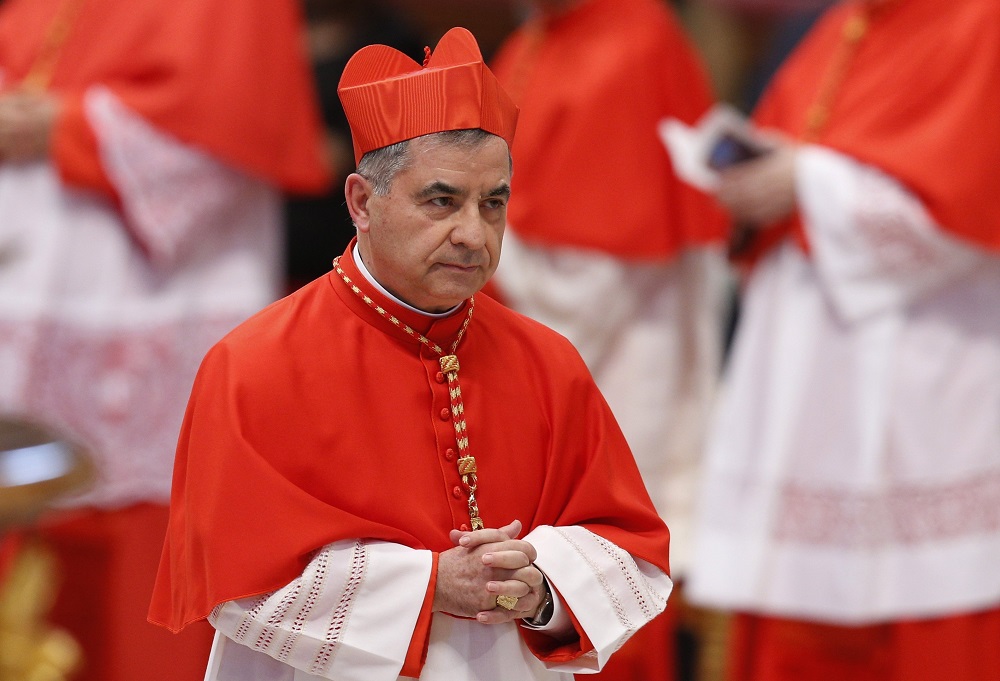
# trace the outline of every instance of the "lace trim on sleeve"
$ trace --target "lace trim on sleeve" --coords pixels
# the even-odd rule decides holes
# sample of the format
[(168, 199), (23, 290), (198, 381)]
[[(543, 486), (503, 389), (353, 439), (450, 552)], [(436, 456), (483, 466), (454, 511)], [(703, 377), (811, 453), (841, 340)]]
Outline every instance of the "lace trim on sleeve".
[(819, 273), (832, 300), (844, 320), (851, 321), (903, 306), (969, 271), (983, 261), (985, 256), (952, 236), (937, 225), (918, 197), (893, 178), (877, 169), (825, 148), (810, 145), (802, 149), (797, 166), (797, 183), (804, 221)]
[(240, 204), (240, 197), (259, 190), (264, 183), (230, 168), (196, 147), (186, 144), (155, 127), (127, 106), (107, 87), (93, 86), (84, 95), (84, 112), (99, 142), (102, 163), (109, 178), (119, 193), (126, 222), (152, 259), (161, 262), (173, 260), (193, 238), (196, 231), (229, 222), (228, 213)]
[(230, 641), (240, 644), (235, 651), (223, 652), (222, 666), (271, 668), (277, 662), (313, 676), (341, 681), (395, 681), (403, 665), (430, 580), (432, 553), (391, 543), (358, 539), (334, 542), (317, 553), (299, 577), (275, 592), (224, 603), (213, 611), (208, 620)]

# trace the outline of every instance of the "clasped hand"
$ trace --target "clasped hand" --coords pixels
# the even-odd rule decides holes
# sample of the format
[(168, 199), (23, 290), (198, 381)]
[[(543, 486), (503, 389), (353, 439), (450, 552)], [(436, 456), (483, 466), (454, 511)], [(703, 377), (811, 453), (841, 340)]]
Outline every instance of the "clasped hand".
[[(485, 624), (498, 624), (533, 615), (544, 595), (543, 575), (533, 564), (537, 555), (535, 549), (529, 542), (516, 539), (522, 528), (520, 521), (515, 520), (508, 525), (497, 529), (490, 528), (469, 532), (451, 531), (450, 539), (457, 545), (439, 554), (437, 578), (433, 610), (459, 616), (472, 617)], [(519, 600), (511, 611), (497, 606), (496, 598), (499, 594), (515, 597)]]
[(59, 101), (56, 95), (15, 90), (0, 94), (0, 161), (25, 161), (45, 157), (49, 152), (50, 139), (60, 107)]

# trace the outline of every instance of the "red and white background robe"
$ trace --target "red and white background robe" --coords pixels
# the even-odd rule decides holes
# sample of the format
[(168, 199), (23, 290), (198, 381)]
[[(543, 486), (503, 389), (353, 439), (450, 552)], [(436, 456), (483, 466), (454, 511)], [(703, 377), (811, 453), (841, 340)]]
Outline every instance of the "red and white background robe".
[[(277, 297), (280, 286), (280, 196), (269, 184), (232, 170), (196, 148), (186, 146), (149, 125), (107, 88), (94, 86), (84, 99), (84, 109), (102, 146), (106, 171), (120, 189), (122, 210), (100, 195), (64, 184), (50, 161), (0, 166), (0, 358), (5, 379), (0, 386), (0, 408), (63, 429), (86, 444), (97, 464), (98, 482), (73, 504), (117, 507), (143, 501), (165, 502), (169, 495), (170, 471), (186, 395), (200, 359), (211, 344), (235, 325)], [(130, 216), (128, 228), (123, 220), (122, 209)]]
[[(63, 101), (48, 160), (16, 164), (0, 162), (0, 356), (6, 378), (0, 385), (0, 408), (62, 428), (91, 448), (98, 464), (98, 482), (81, 504), (115, 507), (146, 500), (166, 501), (174, 445), (186, 394), (201, 355), (226, 331), (277, 296), (280, 289), (280, 187), (305, 190), (324, 183), (308, 73), (299, 47), (295, 8), (280, 3), (260, 17), (251, 6), (216, 17), (214, 3), (185, 0), (167, 8), (156, 2), (117, 3), (106, 0), (84, 0), (61, 47), (48, 90)], [(11, 0), (0, 11), (0, 91), (13, 91), (33, 66), (60, 1)], [(267, 25), (270, 38), (261, 42), (253, 27)], [(224, 19), (232, 28), (218, 32), (210, 22)]]
[[(186, 399), (200, 359), (213, 341), (281, 293), (281, 189), (308, 191), (325, 185), (318, 120), (301, 39), (298, 9), (293, 2), (136, 1), (82, 0), (61, 43), (47, 90), (61, 100), (48, 159), (16, 163), (0, 162), (0, 411), (55, 427), (86, 446), (97, 464), (94, 485), (63, 505), (74, 511), (45, 520), (44, 537), (59, 555), (62, 591), (52, 616), (84, 645), (82, 680), (148, 679), (187, 674), (189, 657), (205, 654), (143, 622), (165, 523), (172, 462)], [(74, 5), (56, 0), (9, 0), (0, 6), (0, 93), (15, 92), (34, 67), (58, 12)]]
[(1000, 258), (945, 234), (913, 195), (882, 172), (822, 147), (806, 147), (799, 156), (797, 184), (811, 258), (793, 244), (783, 245), (758, 264), (744, 293), (740, 328), (710, 446), (690, 590), (692, 597), (716, 606), (843, 623), (860, 623), (980, 609), (1000, 603), (1000, 578), (993, 567), (1000, 554), (1000, 375)]
[(825, 638), (824, 664), (859, 665), (839, 672), (853, 678), (994, 678), (1000, 665), (990, 638), (1000, 627), (1000, 422), (1000, 213), (995, 206), (995, 169), (1000, 163), (1000, 100), (994, 78), (1000, 63), (1000, 5), (984, 0), (943, 5), (933, 0), (903, 0), (878, 4), (853, 52), (845, 53), (846, 27), (868, 9), (862, 2), (845, 2), (828, 12), (776, 76), (755, 117), (757, 124), (799, 139), (832, 72), (839, 75), (824, 126), (801, 147), (794, 173), (798, 213), (793, 221), (769, 227), (760, 236), (773, 247), (759, 252), (745, 287), (740, 324), (708, 453), (689, 593), (698, 603), (814, 625), (770, 639), (777, 647), (746, 646), (738, 663), (799, 652), (801, 667), (779, 663), (732, 678), (827, 678), (816, 664)]

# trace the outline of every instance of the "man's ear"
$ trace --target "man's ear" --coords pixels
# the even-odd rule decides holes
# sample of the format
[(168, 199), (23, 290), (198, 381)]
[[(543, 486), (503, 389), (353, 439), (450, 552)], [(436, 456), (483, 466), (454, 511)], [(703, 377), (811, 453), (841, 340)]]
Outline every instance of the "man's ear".
[(360, 232), (368, 232), (370, 219), (370, 208), (369, 203), (374, 194), (372, 186), (368, 180), (356, 173), (350, 173), (345, 182), (345, 194), (347, 207), (350, 213), (352, 221)]

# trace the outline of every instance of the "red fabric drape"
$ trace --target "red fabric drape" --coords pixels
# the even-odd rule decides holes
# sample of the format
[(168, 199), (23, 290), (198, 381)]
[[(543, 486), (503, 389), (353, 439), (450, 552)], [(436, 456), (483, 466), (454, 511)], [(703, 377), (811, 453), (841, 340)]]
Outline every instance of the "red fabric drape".
[[(829, 118), (814, 142), (842, 152), (893, 175), (920, 198), (943, 229), (982, 248), (1000, 251), (1000, 212), (995, 205), (996, 168), (1000, 165), (1000, 95), (996, 75), (1000, 70), (1000, 5), (993, 0), (967, 0), (945, 3), (935, 0), (890, 0), (872, 10), (869, 25), (830, 100)], [(758, 125), (776, 128), (799, 139), (805, 136), (808, 111), (821, 96), (828, 73), (845, 43), (845, 26), (850, 19), (868, 12), (864, 1), (853, 0), (840, 4), (825, 15), (776, 76), (754, 117)]]
[(723, 240), (726, 220), (712, 200), (677, 179), (657, 131), (658, 122), (669, 115), (692, 125), (713, 103), (707, 77), (677, 20), (661, 0), (589, 0), (565, 15), (522, 26), (502, 47), (490, 66), (521, 110), (513, 147), (514, 169), (508, 223), (526, 240), (547, 245), (584, 247), (636, 259), (666, 258), (688, 245)]
[[(156, 126), (234, 166), (290, 190), (315, 191), (329, 182), (321, 151), (321, 129), (303, 45), (298, 4), (290, 0), (242, 0), (236, 3), (213, 0), (85, 0), (60, 50), (49, 89), (66, 99), (66, 108), (57, 125), (53, 153), (67, 182), (107, 191), (93, 137), (79, 103), (86, 88), (98, 84), (107, 86), (128, 106)], [(3, 70), (2, 88), (15, 87), (34, 65), (61, 0), (7, 0), (0, 8), (0, 66)]]
[(907, 621), (860, 627), (844, 627), (741, 614), (733, 619), (727, 681), (844, 681), (942, 681), (995, 681), (1000, 675), (1000, 608), (937, 619)]

